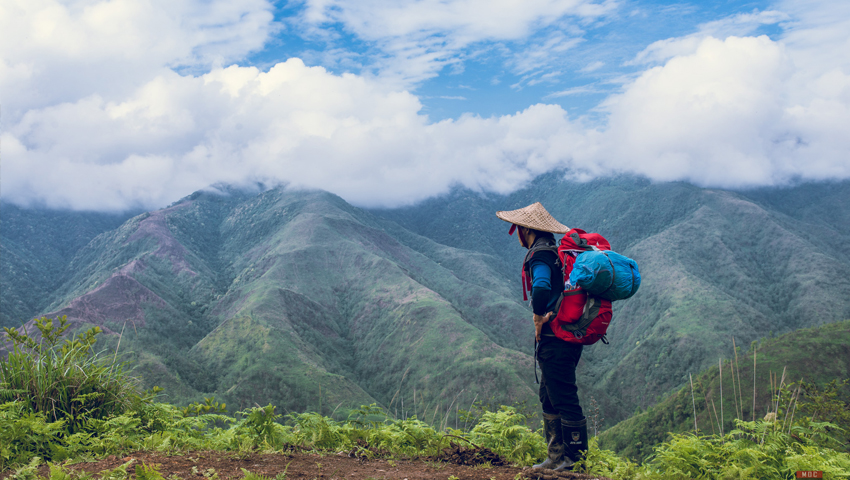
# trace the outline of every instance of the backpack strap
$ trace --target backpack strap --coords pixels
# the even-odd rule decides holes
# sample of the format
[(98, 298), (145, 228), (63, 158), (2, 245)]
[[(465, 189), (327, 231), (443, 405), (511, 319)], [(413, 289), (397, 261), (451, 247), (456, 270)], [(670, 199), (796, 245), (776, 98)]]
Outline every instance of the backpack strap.
[(553, 238), (547, 237), (538, 238), (527, 253), (523, 261), (522, 274), (523, 300), (528, 301), (527, 292), (531, 290), (531, 284), (532, 278), (530, 270), (530, 263), (535, 253), (543, 251), (552, 251), (555, 255), (555, 265), (561, 268), (563, 275), (563, 265), (558, 254), (558, 248)]
[(534, 245), (528, 251), (523, 262), (523, 268), (527, 268), (528, 264), (535, 253), (541, 251), (551, 251), (556, 254), (556, 263), (559, 264), (560, 260), (558, 256), (558, 248), (553, 238), (547, 237), (543, 237), (535, 241)]
[(611, 281), (609, 285), (600, 295), (604, 295), (605, 294), (614, 286), (615, 280), (616, 270), (610, 258), (606, 252), (600, 250), (600, 251), (606, 258), (611, 266)]
[(587, 328), (590, 324), (599, 314), (601, 303), (599, 299), (588, 295), (585, 305), (584, 312), (577, 322), (570, 324), (561, 324), (560, 328), (564, 330), (573, 333), (578, 338), (583, 337)]
[(581, 288), (577, 288), (569, 291), (562, 291), (553, 309), (556, 314), (560, 311), (561, 305), (565, 297), (570, 296), (576, 295), (584, 293), (584, 292)]

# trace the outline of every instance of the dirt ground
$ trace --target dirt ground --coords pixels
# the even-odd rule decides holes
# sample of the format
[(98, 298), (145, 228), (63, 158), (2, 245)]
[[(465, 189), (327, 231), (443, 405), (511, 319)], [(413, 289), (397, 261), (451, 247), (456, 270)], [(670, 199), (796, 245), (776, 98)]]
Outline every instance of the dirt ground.
[[(111, 456), (96, 462), (79, 463), (66, 466), (68, 470), (89, 472), (95, 474), (115, 468), (129, 462), (128, 472), (133, 473), (137, 464), (155, 465), (165, 479), (202, 480), (221, 480), (238, 479), (244, 476), (242, 469), (271, 478), (285, 472), (286, 479), (330, 480), (354, 480), (361, 479), (384, 480), (447, 480), (452, 477), (465, 480), (516, 480), (605, 479), (584, 474), (492, 465), (501, 463), (497, 456), (492, 462), (473, 465), (467, 463), (477, 463), (471, 454), (452, 452), (444, 456), (448, 461), (433, 459), (404, 459), (395, 460), (357, 457), (350, 452), (320, 453), (294, 450), (286, 453), (238, 455), (232, 452), (205, 451), (187, 452), (177, 455), (154, 452), (136, 452), (124, 457)], [(39, 476), (48, 476), (48, 466), (41, 466)], [(13, 472), (2, 472), (0, 479), (6, 479)], [(480, 461), (482, 456), (475, 455)]]

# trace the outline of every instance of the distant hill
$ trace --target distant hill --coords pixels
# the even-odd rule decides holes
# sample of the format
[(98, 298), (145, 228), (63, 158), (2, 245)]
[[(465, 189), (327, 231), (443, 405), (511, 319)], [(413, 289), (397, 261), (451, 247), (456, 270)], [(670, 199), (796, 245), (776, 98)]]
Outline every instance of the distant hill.
[(116, 228), (133, 215), (127, 214), (108, 214), (93, 212), (79, 212), (36, 209), (24, 209), (8, 203), (0, 203), (0, 326), (16, 326), (44, 311), (53, 297), (54, 291), (63, 281), (67, 275), (67, 266), (79, 250), (100, 233)]
[(178, 402), (213, 393), (236, 409), (270, 402), (290, 410), (332, 411), (377, 402), (406, 415), (413, 413), (438, 419), (470, 404), (477, 398), (503, 403), (534, 400), (531, 358), (516, 349), (531, 342), (531, 333), (514, 319), (527, 315), (523, 306), (509, 298), (509, 288), (478, 254), (440, 245), (377, 218), (325, 192), (291, 192), (277, 188), (256, 195), (237, 191), (198, 192), (167, 208), (134, 217), (119, 227), (102, 233), (78, 251), (67, 267), (68, 274), (43, 310), (49, 316), (66, 315), (79, 326), (95, 323), (111, 335), (110, 346), (117, 346), (117, 334), (123, 332), (121, 347), (146, 385), (161, 385)]
[[(729, 432), (733, 427), (732, 419), (739, 418), (746, 420), (759, 419), (765, 416), (771, 398), (770, 375), (775, 375), (777, 384), (785, 373), (785, 383), (804, 381), (808, 383), (824, 384), (831, 381), (850, 378), (850, 320), (813, 328), (800, 330), (751, 345), (749, 352), (741, 352), (733, 371), (734, 356), (724, 358), (722, 379), (723, 405), (723, 432)], [(694, 405), (697, 412), (697, 424), (702, 432), (719, 432), (718, 418), (721, 414), (721, 375), (716, 361), (714, 366), (693, 377), (694, 387), (693, 399), (689, 384), (645, 411), (639, 413), (607, 430), (600, 437), (600, 446), (633, 458), (642, 459), (652, 453), (652, 447), (666, 440), (669, 432), (693, 431), (694, 419)], [(755, 367), (755, 412), (753, 412), (754, 378)], [(740, 417), (734, 413), (739, 404), (742, 413)], [(733, 381), (740, 381), (740, 385), (733, 385)]]
[(566, 225), (600, 233), (610, 240), (614, 249), (638, 261), (644, 281), (633, 299), (614, 304), (614, 318), (609, 330), (610, 346), (599, 344), (584, 350), (579, 379), (583, 399), (593, 396), (613, 423), (655, 403), (665, 393), (684, 384), (689, 373), (701, 370), (731, 353), (733, 335), (741, 346), (766, 336), (850, 318), (850, 198), (850, 182), (816, 184), (738, 192), (699, 188), (685, 183), (655, 183), (631, 177), (600, 179), (585, 183), (568, 182), (551, 175), (536, 180), (533, 186), (506, 196), (482, 195), (463, 189), (409, 208), (374, 211), (414, 232), (450, 246), (477, 250), (501, 257), (519, 295), (519, 267), (523, 252), (503, 221), (493, 220), (495, 210), (515, 209), (540, 200), (553, 215)]
[(132, 217), (26, 210), (4, 205), (0, 211), (1, 323), (12, 326), (40, 314), (66, 314), (77, 321), (102, 325), (112, 347), (123, 330), (122, 349), (147, 384), (165, 386), (173, 401), (180, 402), (212, 394), (235, 408), (271, 402), (290, 410), (319, 409), (326, 413), (372, 401), (431, 420), (476, 401), (536, 404), (529, 309), (522, 304), (518, 273), (524, 251), (493, 212), (520, 207), (539, 200), (564, 224), (604, 234), (617, 250), (638, 260), (644, 281), (636, 297), (616, 304), (608, 344), (586, 348), (579, 368), (582, 399), (596, 398), (609, 425), (651, 406), (699, 371), (732, 354), (732, 336), (741, 346), (764, 337), (850, 318), (850, 181), (738, 192), (704, 189), (683, 183), (655, 184), (642, 179), (622, 177), (580, 183), (566, 181), (553, 174), (537, 179), (532, 186), (506, 196), (459, 190), (411, 207), (383, 210), (361, 210), (330, 194), (279, 189), (253, 193), (221, 186), (192, 194), (169, 207)]

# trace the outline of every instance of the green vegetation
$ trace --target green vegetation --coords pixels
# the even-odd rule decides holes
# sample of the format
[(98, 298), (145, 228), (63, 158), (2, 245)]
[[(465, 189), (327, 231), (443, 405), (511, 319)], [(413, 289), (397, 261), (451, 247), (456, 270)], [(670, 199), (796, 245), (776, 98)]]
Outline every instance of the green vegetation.
[[(5, 401), (0, 406), (0, 471), (15, 468), (14, 480), (35, 480), (38, 464), (51, 461), (49, 480), (89, 479), (63, 470), (56, 462), (143, 450), (179, 453), (188, 450), (219, 450), (235, 452), (280, 451), (295, 445), (336, 451), (349, 450), (359, 456), (417, 457), (435, 455), (455, 440), (490, 449), (514, 464), (529, 465), (545, 456), (545, 445), (540, 432), (532, 432), (526, 425), (528, 418), (513, 407), (502, 407), (495, 411), (480, 407), (477, 415), (465, 412), (473, 424), (468, 430), (430, 425), (413, 417), (396, 420), (374, 404), (353, 410), (343, 422), (316, 413), (278, 414), (272, 405), (247, 409), (233, 417), (220, 414), (226, 407), (210, 398), (182, 409), (153, 400), (155, 391), (140, 395), (130, 384), (119, 392), (112, 392), (114, 381), (130, 382), (115, 363), (90, 352), (99, 331), (94, 327), (75, 339), (58, 342), (67, 325), (63, 320), (56, 326), (44, 318), (38, 322), (41, 342), (23, 332), (6, 330), (16, 347), (8, 359), (0, 360), (0, 393)], [(797, 470), (822, 470), (825, 478), (847, 478), (850, 464), (845, 438), (849, 396), (841, 390), (847, 384), (835, 382), (824, 386), (779, 384), (766, 419), (749, 422), (737, 420), (729, 433), (708, 435), (678, 433), (653, 448), (653, 453), (642, 466), (598, 447), (596, 438), (591, 439), (588, 457), (577, 466), (577, 470), (616, 479), (723, 478), (793, 478)], [(162, 480), (155, 465), (135, 465), (136, 480)], [(25, 401), (21, 379), (28, 379), (27, 385), (60, 385), (56, 391), (32, 386), (37, 401)], [(101, 478), (121, 480), (129, 478), (128, 463), (101, 474)], [(84, 390), (77, 387), (80, 378), (75, 372), (82, 371), (93, 379)], [(63, 407), (39, 399), (66, 398)], [(81, 396), (63, 395), (63, 391), (86, 391)], [(245, 471), (245, 478), (258, 480), (258, 476)], [(109, 397), (113, 402), (86, 402)], [(103, 369), (116, 373), (104, 376)]]
[(117, 228), (133, 215), (128, 213), (118, 214), (25, 208), (2, 202), (0, 206), (0, 293), (2, 297), (0, 304), (0, 327), (17, 327), (21, 319), (32, 319), (48, 306), (56, 289), (67, 279), (66, 268), (77, 252), (99, 234)]
[[(379, 403), (398, 418), (442, 419), (484, 397), (505, 404), (534, 400), (529, 313), (521, 301), (516, 270), (524, 252), (492, 212), (540, 200), (563, 223), (604, 234), (618, 250), (638, 260), (645, 280), (637, 296), (616, 305), (607, 345), (586, 348), (578, 371), (582, 396), (595, 398), (609, 426), (643, 411), (689, 383), (687, 377), (734, 356), (731, 337), (744, 346), (767, 337), (849, 318), (850, 303), (850, 254), (841, 246), (850, 244), (850, 181), (739, 192), (703, 189), (684, 183), (653, 184), (641, 178), (617, 177), (578, 183), (550, 174), (509, 195), (486, 195), (462, 189), (411, 207), (363, 211), (328, 193), (279, 188), (251, 193), (221, 186), (185, 197), (167, 208), (132, 217), (22, 209), (4, 204), (0, 210), (0, 325), (11, 326), (37, 315), (68, 316), (71, 331), (97, 325), (105, 332), (95, 349), (121, 347), (128, 369), (145, 387), (164, 386), (168, 402), (184, 405), (214, 396), (234, 413), (255, 405), (275, 404), (282, 412), (311, 411), (340, 420), (361, 404)], [(658, 441), (684, 423), (685, 410), (659, 427)], [(724, 386), (724, 431), (732, 428), (728, 394)], [(653, 443), (645, 441), (640, 455), (650, 454)]]
[(101, 420), (127, 410), (133, 402), (139, 400), (133, 380), (124, 374), (122, 366), (115, 364), (115, 359), (92, 354), (91, 350), (101, 329), (96, 326), (75, 338), (62, 340), (61, 336), (68, 328), (67, 317), (60, 317), (56, 326), (49, 318), (36, 319), (35, 325), (40, 334), (40, 341), (14, 328), (5, 328), (5, 332), (14, 345), (13, 350), (0, 365), (0, 400), (8, 405), (20, 404), (22, 408), (45, 416), (46, 422), (60, 422), (69, 433), (78, 432), (88, 420)]
[(637, 409), (644, 410), (688, 383), (688, 373), (697, 373), (733, 356), (732, 337), (745, 346), (762, 338), (842, 320), (850, 317), (850, 256), (844, 246), (850, 243), (850, 182), (823, 183), (739, 192), (704, 189), (685, 183), (655, 183), (628, 176), (599, 179), (584, 183), (565, 181), (558, 174), (549, 174), (533, 180), (528, 188), (504, 196), (478, 193), (463, 189), (409, 207), (373, 211), (379, 216), (444, 245), (488, 254), (501, 260), (497, 265), (507, 265), (505, 277), (514, 283), (523, 253), (503, 222), (493, 219), (494, 211), (518, 208), (538, 200), (558, 219), (567, 225), (603, 234), (616, 250), (637, 260), (644, 278), (639, 292), (629, 300), (616, 303), (608, 337), (612, 345), (598, 345), (585, 349), (579, 369), (579, 385), (583, 395), (595, 397), (606, 420), (615, 423), (631, 416)]
[[(668, 432), (693, 432), (695, 423), (701, 433), (710, 432), (718, 434), (736, 429), (735, 420), (756, 421), (775, 409), (770, 406), (781, 385), (800, 387), (800, 398), (804, 400), (797, 414), (835, 423), (850, 431), (850, 422), (840, 406), (850, 397), (850, 390), (839, 382), (850, 374), (850, 320), (814, 328), (804, 329), (750, 345), (752, 350), (722, 361), (722, 370), (716, 365), (693, 377), (693, 394), (689, 384), (668, 396), (657, 404), (610, 428), (600, 435), (600, 445), (634, 459), (643, 459), (652, 454), (654, 445), (668, 440)], [(836, 404), (840, 398), (846, 399), (843, 403)], [(695, 422), (693, 411), (697, 413)]]
[[(55, 325), (46, 318), (38, 322), (42, 340), (38, 341), (24, 332), (6, 329), (16, 346), (7, 359), (0, 360), (0, 459), (0, 471), (13, 467), (25, 467), (38, 460), (53, 462), (82, 457), (101, 456), (141, 449), (171, 452), (200, 449), (238, 451), (255, 449), (278, 450), (294, 445), (325, 449), (359, 450), (364, 455), (424, 456), (436, 455), (458, 437), (492, 449), (511, 462), (528, 463), (542, 457), (543, 440), (526, 426), (527, 418), (512, 407), (503, 407), (497, 412), (484, 411), (469, 432), (443, 426), (442, 431), (416, 418), (395, 419), (374, 404), (354, 410), (342, 422), (316, 413), (290, 413), (283, 418), (272, 405), (247, 409), (233, 416), (221, 415), (226, 406), (210, 398), (183, 408), (155, 401), (156, 390), (140, 394), (112, 357), (96, 355), (90, 351), (100, 330), (95, 326), (73, 340), (58, 341), (67, 326), (64, 320)], [(124, 386), (115, 391), (116, 382)]]

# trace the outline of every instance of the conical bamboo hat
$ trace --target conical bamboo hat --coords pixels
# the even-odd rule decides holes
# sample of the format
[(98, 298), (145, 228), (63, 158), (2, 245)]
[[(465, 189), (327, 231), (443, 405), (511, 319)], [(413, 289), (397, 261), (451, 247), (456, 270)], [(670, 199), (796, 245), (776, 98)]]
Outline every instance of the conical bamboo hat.
[(496, 212), (497, 217), (507, 222), (524, 227), (542, 231), (560, 234), (564, 234), (570, 229), (562, 224), (549, 214), (539, 201), (533, 204), (516, 210), (508, 211), (500, 211)]

